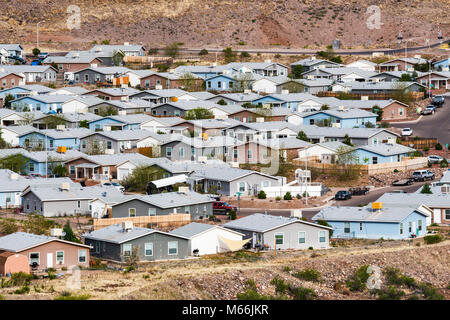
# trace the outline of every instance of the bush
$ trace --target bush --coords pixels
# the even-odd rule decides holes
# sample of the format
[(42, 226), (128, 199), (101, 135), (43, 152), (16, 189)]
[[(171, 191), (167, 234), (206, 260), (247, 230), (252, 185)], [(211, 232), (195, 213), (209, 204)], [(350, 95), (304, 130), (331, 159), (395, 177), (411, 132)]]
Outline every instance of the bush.
[(321, 274), (320, 273), (320, 272), (314, 269), (305, 269), (305, 270), (294, 273), (293, 276), (302, 280), (308, 281), (312, 281), (316, 282), (320, 281)]
[(26, 294), (30, 292), (30, 287), (28, 285), (24, 285), (23, 287), (14, 291), (14, 294)]
[(432, 192), (430, 186), (429, 187), (428, 183), (425, 183), (422, 189), (421, 188), (421, 193), (424, 194), (432, 194)]
[(243, 51), (242, 53), (241, 51), (241, 58), (249, 58), (250, 56), (250, 55), (247, 51)]
[(288, 289), (289, 286), (284, 280), (277, 277), (274, 277), (270, 283), (270, 284), (275, 286), (275, 292), (278, 294), (285, 294)]
[(428, 152), (430, 148), (427, 146), (425, 148), (424, 146), (424, 151), (427, 152)]
[(286, 192), (284, 196), (284, 200), (292, 200), (292, 196), (290, 192)]
[(352, 291), (363, 291), (366, 289), (366, 285), (367, 281), (370, 276), (367, 272), (368, 265), (363, 265), (365, 266), (362, 266), (357, 270), (355, 272), (346, 282), (346, 286)]
[(443, 236), (440, 234), (437, 234), (433, 235), (428, 235), (424, 237), (424, 242), (427, 244), (433, 244), (438, 243), (443, 241)]
[(449, 167), (448, 166), (448, 161), (444, 158), (440, 163), (440, 167), (443, 168)]
[(201, 51), (200, 49), (199, 55), (208, 55), (209, 52), (207, 51), (209, 50), (203, 49)]
[(405, 291), (400, 290), (393, 286), (390, 286), (386, 289), (382, 289), (374, 290), (374, 293), (378, 295), (378, 300), (399, 300), (405, 295)]
[(275, 199), (276, 201), (280, 201), (281, 199), (280, 195), (279, 197), (278, 195)]
[(262, 190), (258, 193), (258, 196), (257, 194), (258, 199), (266, 199), (267, 197), (266, 193)]
[(416, 285), (415, 279), (411, 277), (409, 277), (401, 273), (399, 269), (390, 267), (383, 272), (385, 276), (386, 280), (389, 285), (404, 286), (406, 286), (410, 288), (414, 288)]
[(257, 292), (256, 287), (254, 280), (250, 279), (247, 282), (247, 288), (244, 292), (237, 294), (237, 299), (240, 300), (268, 300), (272, 297), (262, 295)]
[(209, 217), (209, 221), (214, 221), (216, 218), (216, 216), (214, 215), (210, 215)]
[(296, 198), (300, 200), (302, 197), (299, 193), (298, 195), (297, 193)]
[(14, 233), (18, 231), (19, 229), (18, 225), (17, 225), (15, 220), (4, 220), (1, 224), (1, 232), (6, 235)]
[(441, 144), (439, 143), (438, 142), (435, 146), (435, 150), (442, 150), (443, 148)]
[(425, 298), (429, 300), (443, 300), (444, 298), (444, 296), (438, 292), (436, 288), (435, 288), (429, 283), (421, 283), (418, 285), (418, 289), (421, 290), (422, 293), (424, 297)]
[(316, 296), (316, 294), (314, 290), (308, 288), (302, 287), (301, 286), (297, 287), (290, 286), (289, 289), (289, 291), (293, 296), (295, 300), (311, 300), (315, 298)]
[(231, 220), (235, 220), (237, 216), (237, 215), (235, 210), (231, 210), (228, 214), (228, 216), (229, 216)]
[(75, 295), (69, 292), (65, 291), (58, 296), (53, 299), (56, 300), (87, 300), (91, 297), (89, 294), (85, 294)]

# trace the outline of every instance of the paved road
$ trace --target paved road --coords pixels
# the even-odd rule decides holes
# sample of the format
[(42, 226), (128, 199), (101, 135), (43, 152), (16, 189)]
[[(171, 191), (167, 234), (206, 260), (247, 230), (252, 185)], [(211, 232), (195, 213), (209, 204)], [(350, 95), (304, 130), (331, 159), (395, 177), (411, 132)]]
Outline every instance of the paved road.
[(415, 123), (392, 123), (391, 126), (399, 128), (404, 128), (408, 127), (413, 129), (413, 136), (417, 136), (427, 138), (437, 138), (439, 142), (443, 145), (450, 144), (450, 97), (446, 96), (444, 105), (440, 108), (437, 108), (435, 114), (431, 115), (424, 115), (421, 120)]
[[(333, 206), (334, 205), (347, 206), (352, 206), (365, 205), (376, 200), (384, 194), (393, 190), (402, 190), (408, 193), (412, 193), (418, 190), (422, 186), (427, 182), (415, 182), (413, 185), (407, 186), (394, 187), (390, 186), (385, 188), (375, 190), (370, 192), (366, 195), (362, 196), (355, 196), (348, 200), (344, 201), (334, 202)], [(291, 209), (269, 209), (265, 211), (270, 215), (289, 217), (291, 212)], [(239, 215), (244, 216), (250, 215), (256, 213), (264, 213), (264, 209), (248, 208), (241, 208)], [(313, 216), (321, 210), (314, 208), (308, 208), (306, 209), (302, 209), (302, 214), (309, 222)]]
[[(281, 54), (290, 54), (294, 55), (307, 54), (315, 54), (318, 50), (306, 49), (308, 50), (302, 49), (303, 50), (295, 49), (267, 49), (237, 48), (233, 48), (234, 51), (239, 52), (245, 51), (249, 53), (258, 53)], [(404, 48), (394, 49), (390, 49), (386, 48), (384, 49), (379, 49), (373, 50), (369, 49), (361, 50), (362, 49), (354, 50), (347, 50), (341, 49), (335, 50), (335, 54), (346, 55), (371, 55), (376, 52), (381, 52), (387, 55), (397, 54), (406, 52)], [(415, 51), (430, 48), (438, 47), (442, 44), (438, 42), (439, 43), (434, 43), (429, 46), (419, 46), (415, 47), (407, 48), (408, 51)], [(180, 52), (192, 53), (196, 53), (200, 52), (203, 48), (180, 48)], [(211, 53), (222, 52), (223, 48), (205, 48)], [(444, 41), (441, 43), (450, 43), (450, 39)]]

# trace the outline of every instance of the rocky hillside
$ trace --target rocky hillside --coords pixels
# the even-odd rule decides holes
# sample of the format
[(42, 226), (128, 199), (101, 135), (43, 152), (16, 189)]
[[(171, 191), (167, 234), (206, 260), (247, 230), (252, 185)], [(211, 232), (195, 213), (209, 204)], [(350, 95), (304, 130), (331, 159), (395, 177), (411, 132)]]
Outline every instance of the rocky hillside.
[[(425, 39), (429, 38), (431, 42), (436, 42), (438, 27), (447, 38), (450, 33), (450, 0), (375, 0), (370, 2), (359, 0), (249, 0), (245, 1), (237, 0), (99, 0), (95, 1), (81, 0), (68, 2), (61, 0), (24, 0), (20, 1), (0, 0), (1, 11), (0, 16), (0, 42), (9, 42), (18, 41), (31, 47), (36, 40), (36, 22), (43, 20), (47, 21), (40, 24), (40, 37), (42, 43), (61, 48), (79, 47), (83, 44), (87, 46), (94, 41), (110, 40), (112, 44), (126, 41), (153, 46), (162, 46), (171, 42), (179, 42), (188, 47), (211, 47), (224, 45), (250, 47), (280, 47), (303, 48), (323, 47), (330, 44), (333, 39), (340, 39), (344, 47), (353, 48), (366, 46), (370, 47), (395, 46), (397, 33), (403, 28), (404, 39), (414, 39), (409, 43), (425, 44)], [(71, 14), (66, 11), (71, 3), (80, 7), (81, 21), (80, 29), (69, 31), (67, 27), (67, 20)], [(366, 12), (369, 5), (378, 5), (381, 11), (381, 28), (369, 30), (366, 23), (371, 14)]]

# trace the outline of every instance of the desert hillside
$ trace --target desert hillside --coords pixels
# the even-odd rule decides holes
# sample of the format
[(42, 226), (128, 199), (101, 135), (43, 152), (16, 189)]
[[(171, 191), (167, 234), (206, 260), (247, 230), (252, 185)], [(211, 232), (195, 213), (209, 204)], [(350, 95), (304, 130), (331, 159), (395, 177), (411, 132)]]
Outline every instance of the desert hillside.
[[(56, 48), (80, 48), (90, 45), (94, 41), (110, 40), (111, 43), (121, 43), (125, 41), (160, 47), (172, 42), (184, 43), (185, 47), (211, 47), (223, 45), (261, 48), (268, 47), (314, 48), (329, 45), (333, 39), (340, 39), (344, 48), (350, 48), (395, 46), (397, 33), (403, 28), (404, 39), (412, 39), (410, 43), (423, 45), (428, 37), (432, 43), (437, 41), (438, 28), (442, 29), (445, 39), (450, 33), (450, 0), (376, 0), (372, 1), (354, 0), (270, 0), (205, 0), (101, 0), (93, 1), (81, 0), (68, 2), (61, 0), (24, 0), (20, 1), (0, 0), (1, 11), (0, 16), (0, 42), (19, 42), (31, 47), (36, 40), (36, 23), (42, 20), (47, 20), (40, 24), (40, 37), (42, 42)], [(366, 11), (369, 5), (379, 5), (381, 12), (381, 28), (371, 30), (367, 28), (366, 22), (370, 15)], [(80, 29), (68, 30), (67, 21), (71, 13), (67, 13), (68, 5), (79, 5), (81, 17)]]

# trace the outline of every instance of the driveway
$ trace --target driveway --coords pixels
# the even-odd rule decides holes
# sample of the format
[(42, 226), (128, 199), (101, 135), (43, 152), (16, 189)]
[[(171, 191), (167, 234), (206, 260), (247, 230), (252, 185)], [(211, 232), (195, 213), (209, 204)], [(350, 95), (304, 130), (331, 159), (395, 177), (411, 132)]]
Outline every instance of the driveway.
[(390, 126), (400, 128), (409, 128), (413, 129), (413, 136), (417, 136), (427, 138), (437, 138), (441, 145), (450, 144), (450, 96), (446, 96), (444, 105), (440, 108), (437, 108), (436, 112), (432, 115), (424, 115), (421, 120), (415, 123), (392, 123)]

